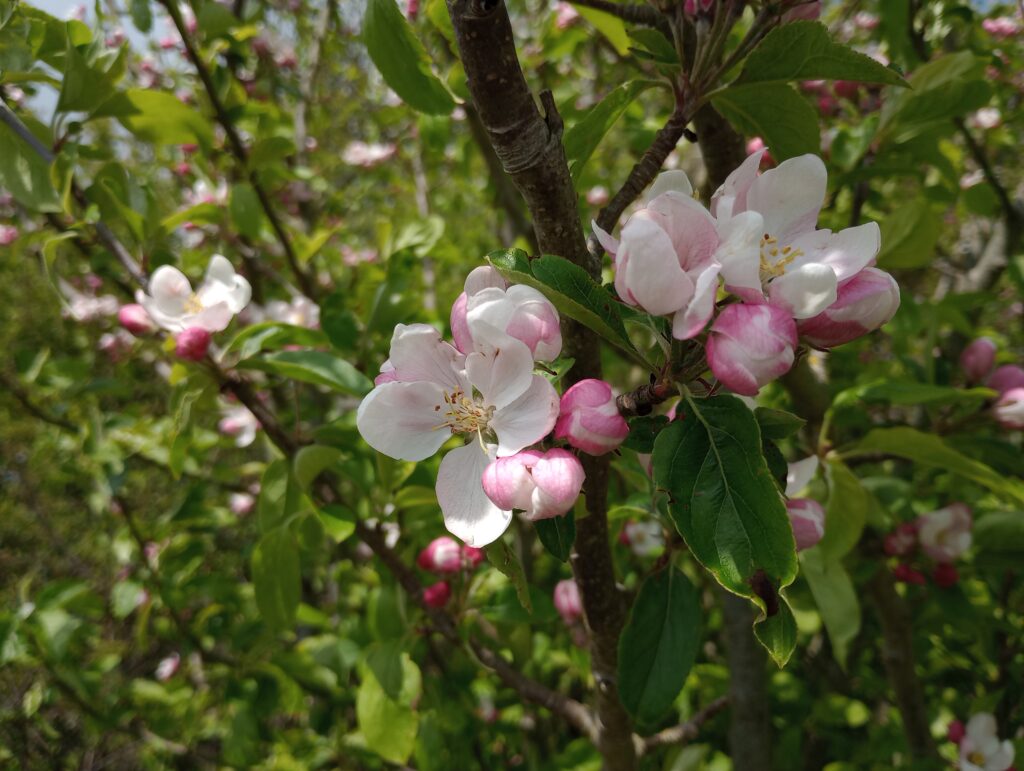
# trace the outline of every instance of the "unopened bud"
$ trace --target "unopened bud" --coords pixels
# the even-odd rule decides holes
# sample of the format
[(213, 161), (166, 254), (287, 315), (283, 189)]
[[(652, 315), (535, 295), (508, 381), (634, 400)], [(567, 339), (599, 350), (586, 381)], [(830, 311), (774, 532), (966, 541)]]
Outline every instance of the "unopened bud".
[(609, 384), (598, 379), (585, 379), (570, 387), (563, 395), (560, 402), (560, 414), (555, 426), (555, 438), (566, 440), (574, 447), (592, 455), (601, 455), (617, 448), (629, 433), (629, 426), (618, 410), (615, 397)]
[(205, 357), (211, 341), (211, 335), (207, 330), (197, 327), (189, 327), (178, 334), (175, 339), (176, 344), (175, 353), (179, 358), (191, 361), (200, 361)]

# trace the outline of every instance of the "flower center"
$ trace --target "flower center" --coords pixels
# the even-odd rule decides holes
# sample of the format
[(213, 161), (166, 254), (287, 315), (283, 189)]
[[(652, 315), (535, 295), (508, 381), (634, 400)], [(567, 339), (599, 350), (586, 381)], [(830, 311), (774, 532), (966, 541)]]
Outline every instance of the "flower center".
[(802, 250), (794, 249), (790, 246), (779, 247), (777, 239), (766, 233), (760, 241), (760, 277), (763, 284), (784, 274), (786, 267), (797, 257), (803, 254)]
[(184, 310), (190, 314), (196, 314), (201, 312), (204, 308), (204, 307), (197, 294), (192, 293), (186, 301), (184, 305)]
[(967, 758), (972, 764), (980, 766), (986, 762), (986, 757), (984, 753), (976, 750), (968, 754)]
[(434, 428), (448, 428), (455, 434), (465, 434), (474, 433), (481, 434), (487, 429), (488, 423), (494, 412), (494, 407), (485, 407), (466, 395), (460, 388), (452, 393), (445, 393), (444, 400), (445, 404), (435, 406), (435, 412), (441, 413), (445, 421)]

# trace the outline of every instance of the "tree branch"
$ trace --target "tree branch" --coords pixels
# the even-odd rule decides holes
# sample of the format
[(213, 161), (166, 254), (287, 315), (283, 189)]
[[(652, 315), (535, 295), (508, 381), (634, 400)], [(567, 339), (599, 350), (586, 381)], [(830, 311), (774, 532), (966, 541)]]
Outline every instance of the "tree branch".
[(572, 4), (604, 12), (617, 17), (627, 22), (658, 29), (671, 41), (673, 36), (669, 22), (654, 6), (636, 3), (620, 3), (607, 0), (569, 0)]
[(642, 746), (642, 753), (646, 754), (657, 748), (661, 747), (687, 743), (698, 737), (701, 728), (705, 723), (727, 707), (729, 703), (728, 697), (723, 696), (713, 701), (694, 715), (690, 720), (675, 726), (665, 729), (644, 739)]
[(188, 57), (194, 66), (213, 109), (217, 121), (223, 129), (228, 141), (229, 149), (249, 181), (283, 251), (290, 268), (304, 294), (311, 299), (317, 300), (319, 293), (315, 284), (299, 263), (297, 255), (281, 220), (255, 170), (250, 168), (248, 162), (248, 151), (219, 96), (209, 70), (190, 37), (176, 3), (171, 0), (159, 0), (172, 20), (182, 40)]

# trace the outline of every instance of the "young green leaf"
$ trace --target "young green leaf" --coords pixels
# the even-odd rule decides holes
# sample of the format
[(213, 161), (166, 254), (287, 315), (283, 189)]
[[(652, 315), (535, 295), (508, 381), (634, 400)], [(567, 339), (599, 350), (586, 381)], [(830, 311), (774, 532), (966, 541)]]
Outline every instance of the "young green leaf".
[(523, 567), (517, 555), (505, 541), (499, 540), (485, 547), (485, 552), (489, 562), (510, 580), (515, 588), (517, 596), (524, 609), (532, 615), (533, 609), (529, 589)]
[(244, 369), (256, 369), (299, 381), (327, 387), (336, 391), (356, 396), (362, 396), (368, 393), (373, 386), (370, 380), (349, 363), (329, 353), (311, 350), (300, 350), (296, 351), (283, 351), (255, 356), (240, 362), (237, 366)]
[(575, 539), (576, 531), (574, 511), (570, 510), (566, 515), (540, 520), (534, 523), (539, 539), (550, 554), (564, 562), (568, 560)]
[(808, 583), (829, 637), (836, 660), (844, 669), (850, 645), (859, 632), (861, 623), (861, 610), (855, 587), (841, 561), (829, 557), (819, 546), (802, 552), (800, 556), (801, 574)]
[(744, 133), (753, 136), (760, 136), (771, 149), (772, 155), (779, 161), (807, 153), (818, 153), (820, 149), (820, 136), (817, 113), (808, 101), (788, 84), (768, 82), (736, 84), (716, 93), (712, 98), (713, 105), (722, 115)]
[(257, 607), (265, 622), (275, 630), (283, 631), (292, 627), (301, 597), (301, 581), (298, 546), (288, 527), (277, 527), (266, 533), (255, 547), (252, 557), (252, 576)]

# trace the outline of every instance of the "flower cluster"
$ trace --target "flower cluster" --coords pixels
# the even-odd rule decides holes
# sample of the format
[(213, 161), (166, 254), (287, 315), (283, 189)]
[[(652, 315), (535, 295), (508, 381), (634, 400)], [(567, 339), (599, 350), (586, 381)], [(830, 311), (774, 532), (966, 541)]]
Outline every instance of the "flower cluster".
[(451, 585), (447, 577), (473, 570), (483, 561), (485, 555), (482, 550), (471, 546), (461, 545), (448, 536), (442, 536), (435, 539), (422, 550), (417, 559), (418, 566), (422, 569), (446, 577), (424, 589), (423, 600), (429, 607), (443, 607), (451, 597)]
[[(822, 159), (812, 155), (799, 156), (759, 174), (764, 149), (749, 155), (713, 195), (709, 210), (693, 198), (693, 187), (683, 171), (664, 172), (654, 183), (644, 206), (623, 227), (618, 241), (595, 225), (598, 241), (614, 257), (616, 290), (623, 301), (655, 315), (671, 316), (673, 337), (683, 340), (696, 338), (706, 330), (707, 361), (714, 375), (733, 392), (750, 396), (791, 368), (799, 341), (822, 350), (849, 342), (884, 325), (899, 307), (899, 288), (890, 275), (872, 266), (880, 248), (880, 230), (873, 222), (836, 232), (816, 227), (826, 193), (827, 175)], [(721, 283), (729, 296), (717, 303)]]
[(944, 588), (954, 585), (959, 579), (959, 575), (953, 563), (971, 547), (973, 520), (970, 508), (963, 503), (955, 502), (944, 508), (922, 515), (912, 522), (902, 523), (884, 537), (883, 546), (886, 554), (903, 559), (894, 569), (894, 576), (902, 582), (922, 585), (926, 584), (925, 574), (907, 561), (920, 549), (934, 564), (931, 571), (932, 579), (936, 585)]
[(982, 337), (975, 340), (964, 349), (960, 357), (960, 367), (969, 383), (984, 385), (996, 391), (998, 395), (992, 409), (993, 418), (1003, 427), (1010, 430), (1024, 430), (1024, 369), (1015, 365), (1005, 365), (995, 368), (997, 345), (988, 338)]
[(623, 441), (627, 428), (615, 409), (611, 388), (597, 380), (582, 384), (561, 398), (547, 378), (534, 372), (537, 361), (553, 361), (561, 352), (562, 343), (558, 312), (542, 294), (528, 286), (508, 286), (496, 269), (481, 266), (470, 273), (450, 315), (453, 343), (444, 341), (439, 332), (427, 324), (398, 325), (393, 334), (389, 359), (382, 365), (373, 390), (362, 402), (357, 413), (357, 426), (365, 441), (378, 451), (395, 459), (421, 461), (436, 453), (453, 436), (465, 441), (447, 453), (440, 464), (435, 489), (447, 530), (471, 546), (483, 546), (496, 540), (508, 526), (515, 509), (532, 521), (566, 514), (579, 496), (584, 479), (583, 467), (576, 455), (560, 447), (536, 448), (559, 425), (557, 435), (576, 448), (592, 453), (607, 452)]
[(996, 718), (990, 713), (977, 713), (970, 718), (966, 726), (959, 719), (950, 723), (948, 731), (948, 739), (960, 747), (958, 768), (962, 771), (1011, 771), (1015, 755), (1014, 744), (1008, 740), (999, 741)]

